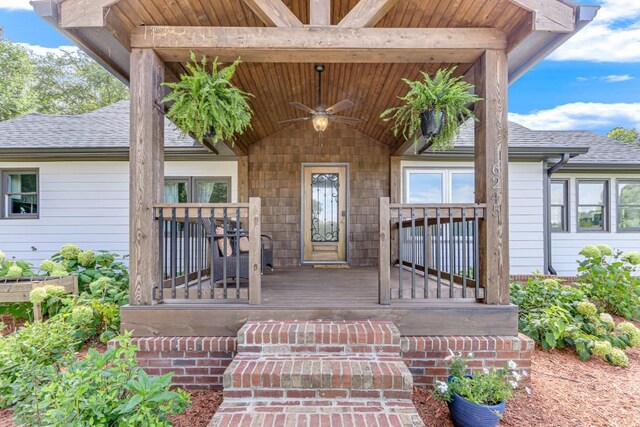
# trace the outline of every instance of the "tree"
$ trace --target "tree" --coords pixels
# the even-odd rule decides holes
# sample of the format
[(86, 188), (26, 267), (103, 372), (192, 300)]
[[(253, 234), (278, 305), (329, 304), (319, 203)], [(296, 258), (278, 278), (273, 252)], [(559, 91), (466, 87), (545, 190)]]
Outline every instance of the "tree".
[(28, 51), (23, 47), (3, 38), (3, 29), (0, 27), (0, 121), (2, 121), (17, 117), (28, 112), (32, 106), (31, 79), (33, 68)]
[(36, 101), (35, 110), (41, 113), (50, 114), (78, 114), (94, 110), (124, 99), (129, 98), (128, 88), (87, 55), (79, 51), (68, 51), (60, 54), (33, 55), (32, 60), (34, 64), (34, 83), (33, 90)]
[(617, 127), (608, 132), (608, 137), (612, 139), (630, 144), (640, 144), (640, 135), (638, 131), (634, 128), (628, 129), (621, 127)]

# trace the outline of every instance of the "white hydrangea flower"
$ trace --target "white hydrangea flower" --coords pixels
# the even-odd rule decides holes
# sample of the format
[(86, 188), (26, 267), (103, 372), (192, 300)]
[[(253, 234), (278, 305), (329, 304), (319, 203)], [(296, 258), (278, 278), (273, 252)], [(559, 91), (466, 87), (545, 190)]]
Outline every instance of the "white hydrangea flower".
[(489, 374), (490, 372), (490, 370), (489, 369), (485, 367), (484, 369), (483, 367), (483, 373), (485, 374)]
[(473, 353), (471, 351), (469, 354), (468, 352), (468, 357), (471, 358), (473, 357)]
[(516, 389), (518, 385), (516, 381), (509, 381), (510, 385), (511, 385), (512, 389)]
[(516, 382), (517, 382), (521, 381), (522, 377), (522, 375), (517, 372), (513, 372), (512, 374)]
[(4, 261), (6, 258), (6, 256), (4, 252), (2, 251), (0, 251), (0, 263)]
[(510, 370), (514, 370), (517, 369), (517, 363), (512, 360), (511, 359), (508, 363), (508, 367)]
[(444, 382), (440, 381), (436, 381), (436, 389), (441, 393), (447, 393), (448, 389), (448, 384)]
[(528, 376), (528, 372), (525, 370), (524, 369), (521, 373), (522, 377), (526, 377)]

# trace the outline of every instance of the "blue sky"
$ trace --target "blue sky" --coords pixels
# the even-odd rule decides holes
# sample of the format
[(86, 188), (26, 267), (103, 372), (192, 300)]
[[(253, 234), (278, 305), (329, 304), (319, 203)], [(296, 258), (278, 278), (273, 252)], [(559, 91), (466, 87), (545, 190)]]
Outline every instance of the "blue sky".
[[(595, 4), (603, 6), (595, 20), (565, 45), (511, 86), (509, 96), (511, 119), (531, 128), (561, 130), (586, 129), (604, 133), (616, 126), (635, 127), (640, 128), (640, 0), (581, 0), (586, 4)], [(0, 26), (4, 27), (6, 37), (13, 41), (28, 44), (37, 52), (72, 44), (34, 14), (29, 7), (28, 0), (0, 0)]]

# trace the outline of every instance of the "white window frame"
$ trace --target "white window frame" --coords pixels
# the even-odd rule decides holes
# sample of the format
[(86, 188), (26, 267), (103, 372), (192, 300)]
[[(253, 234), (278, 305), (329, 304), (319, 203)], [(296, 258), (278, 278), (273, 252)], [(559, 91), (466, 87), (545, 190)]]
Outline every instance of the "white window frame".
[(405, 166), (403, 173), (403, 202), (408, 203), (411, 188), (410, 187), (410, 175), (424, 173), (441, 174), (442, 178), (442, 204), (451, 204), (453, 187), (452, 182), (452, 176), (455, 174), (475, 174), (474, 168), (462, 167), (443, 168), (429, 167), (423, 167)]

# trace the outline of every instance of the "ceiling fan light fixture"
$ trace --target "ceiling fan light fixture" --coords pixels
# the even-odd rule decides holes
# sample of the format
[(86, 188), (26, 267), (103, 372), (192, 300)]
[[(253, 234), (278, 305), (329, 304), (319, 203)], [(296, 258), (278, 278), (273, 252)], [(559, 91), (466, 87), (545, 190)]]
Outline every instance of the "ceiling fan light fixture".
[(314, 129), (318, 132), (323, 132), (327, 129), (329, 122), (329, 118), (327, 114), (325, 113), (317, 113), (313, 115), (312, 122)]

